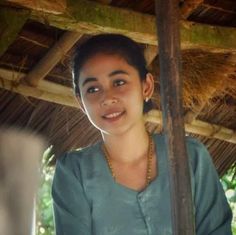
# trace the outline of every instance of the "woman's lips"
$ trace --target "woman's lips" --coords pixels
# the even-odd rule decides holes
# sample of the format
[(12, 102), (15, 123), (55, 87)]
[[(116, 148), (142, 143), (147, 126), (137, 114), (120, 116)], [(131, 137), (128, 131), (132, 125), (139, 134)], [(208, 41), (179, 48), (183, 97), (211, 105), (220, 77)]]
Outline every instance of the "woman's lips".
[(102, 116), (103, 118), (109, 121), (115, 121), (119, 119), (125, 112), (126, 111), (122, 111), (118, 112), (114, 112), (106, 114)]

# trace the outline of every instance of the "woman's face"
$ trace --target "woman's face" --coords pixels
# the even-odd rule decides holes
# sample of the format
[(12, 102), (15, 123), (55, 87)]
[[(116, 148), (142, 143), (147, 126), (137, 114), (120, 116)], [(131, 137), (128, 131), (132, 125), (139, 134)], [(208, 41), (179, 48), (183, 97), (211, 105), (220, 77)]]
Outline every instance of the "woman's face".
[(81, 105), (92, 124), (102, 132), (109, 134), (119, 134), (143, 123), (143, 102), (147, 95), (147, 90), (150, 84), (145, 81), (141, 82), (138, 71), (132, 66), (127, 63), (124, 59), (117, 55), (97, 54), (91, 58), (82, 66), (79, 77), (79, 85), (81, 96)]

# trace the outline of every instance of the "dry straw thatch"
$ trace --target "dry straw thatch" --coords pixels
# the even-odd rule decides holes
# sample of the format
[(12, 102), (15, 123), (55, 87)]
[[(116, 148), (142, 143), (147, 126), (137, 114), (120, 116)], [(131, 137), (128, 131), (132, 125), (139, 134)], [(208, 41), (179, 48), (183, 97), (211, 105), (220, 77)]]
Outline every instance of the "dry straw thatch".
[[(231, 54), (206, 52), (207, 51), (197, 50), (189, 50), (183, 51), (182, 56), (182, 67), (183, 89), (183, 102), (185, 109), (194, 111), (195, 112), (199, 112), (204, 106), (209, 105), (214, 101), (213, 97), (223, 97), (226, 95), (236, 98), (236, 56)], [(157, 88), (154, 97), (156, 103), (159, 108), (160, 100), (159, 83), (158, 79), (159, 75), (159, 65), (157, 59), (156, 59), (151, 66), (151, 70), (157, 78)]]

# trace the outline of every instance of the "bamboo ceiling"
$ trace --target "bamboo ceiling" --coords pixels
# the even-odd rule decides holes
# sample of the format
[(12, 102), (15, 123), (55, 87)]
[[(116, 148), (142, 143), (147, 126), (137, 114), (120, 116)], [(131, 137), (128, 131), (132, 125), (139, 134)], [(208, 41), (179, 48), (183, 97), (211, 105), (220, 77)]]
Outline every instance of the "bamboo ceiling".
[[(70, 59), (76, 46), (91, 35), (101, 32), (114, 32), (126, 34), (136, 40), (143, 46), (149, 69), (156, 75), (156, 86), (154, 98), (156, 110), (146, 117), (148, 121), (147, 125), (150, 130), (161, 132), (161, 124), (159, 86), (158, 46), (156, 40), (154, 8), (154, 1), (148, 0), (143, 1), (105, 0), (89, 1), (83, 0), (75, 1), (43, 0), (39, 1), (27, 0), (6, 0), (0, 2), (0, 100), (0, 124), (4, 125), (26, 127), (47, 137), (49, 143), (53, 145), (56, 155), (73, 148), (78, 148), (94, 143), (99, 140), (99, 133), (92, 126), (80, 110), (73, 96), (71, 85), (71, 64)], [(187, 134), (197, 137), (208, 147), (218, 171), (221, 175), (236, 163), (236, 2), (232, 0), (181, 0), (179, 4), (181, 15), (182, 74), (184, 85), (184, 104), (185, 126)]]

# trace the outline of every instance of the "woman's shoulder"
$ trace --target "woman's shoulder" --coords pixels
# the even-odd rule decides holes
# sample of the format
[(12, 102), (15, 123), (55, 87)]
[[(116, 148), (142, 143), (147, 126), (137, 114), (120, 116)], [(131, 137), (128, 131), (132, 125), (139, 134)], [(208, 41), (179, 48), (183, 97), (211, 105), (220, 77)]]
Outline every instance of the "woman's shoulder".
[(213, 171), (215, 175), (215, 168), (212, 157), (208, 151), (207, 147), (199, 140), (195, 138), (191, 137), (186, 137), (186, 142), (187, 150), (189, 158), (193, 171), (196, 173), (196, 171), (201, 172), (202, 175), (203, 173), (204, 172), (208, 172), (210, 175)]
[[(185, 140), (187, 148), (190, 150), (206, 150), (206, 148), (202, 142), (201, 144), (201, 141), (196, 138), (189, 136), (185, 136)], [(167, 144), (166, 141), (166, 136), (164, 134), (160, 134), (157, 133), (153, 134), (154, 140), (156, 143), (163, 144)]]
[[(187, 148), (192, 149), (205, 149), (205, 146), (196, 138), (189, 136), (185, 136), (185, 140)], [(165, 135), (161, 133), (154, 133), (153, 136), (155, 142), (161, 144), (167, 144), (167, 140)]]
[(206, 157), (208, 158), (209, 157), (209, 153), (206, 146), (198, 139), (188, 136), (186, 138), (186, 144), (188, 152), (194, 157), (194, 156), (197, 157), (206, 158)]
[(101, 146), (100, 142), (86, 147), (73, 150), (66, 152), (60, 156), (59, 156), (57, 160), (57, 164), (70, 165), (74, 165), (81, 164), (81, 162), (87, 162), (91, 161), (94, 156), (99, 152), (100, 144)]
[(100, 145), (98, 142), (97, 144), (93, 145), (83, 148), (66, 152), (59, 157), (56, 162), (55, 174), (54, 178), (56, 179), (62, 175), (64, 176), (60, 178), (62, 178), (68, 176), (72, 177), (72, 175), (78, 179), (82, 182), (82, 180), (85, 176), (87, 172), (91, 170), (95, 165), (99, 165), (100, 157), (94, 157), (99, 155), (99, 151)]
[[(207, 149), (205, 145), (198, 139), (190, 136), (186, 136), (185, 138), (186, 148), (188, 155), (192, 164), (195, 165), (199, 163), (199, 161), (206, 162), (212, 161), (211, 160), (211, 158)], [(162, 148), (167, 145), (167, 140), (165, 135), (163, 134), (155, 134), (153, 135), (155, 143), (159, 145), (159, 149), (161, 146)]]

